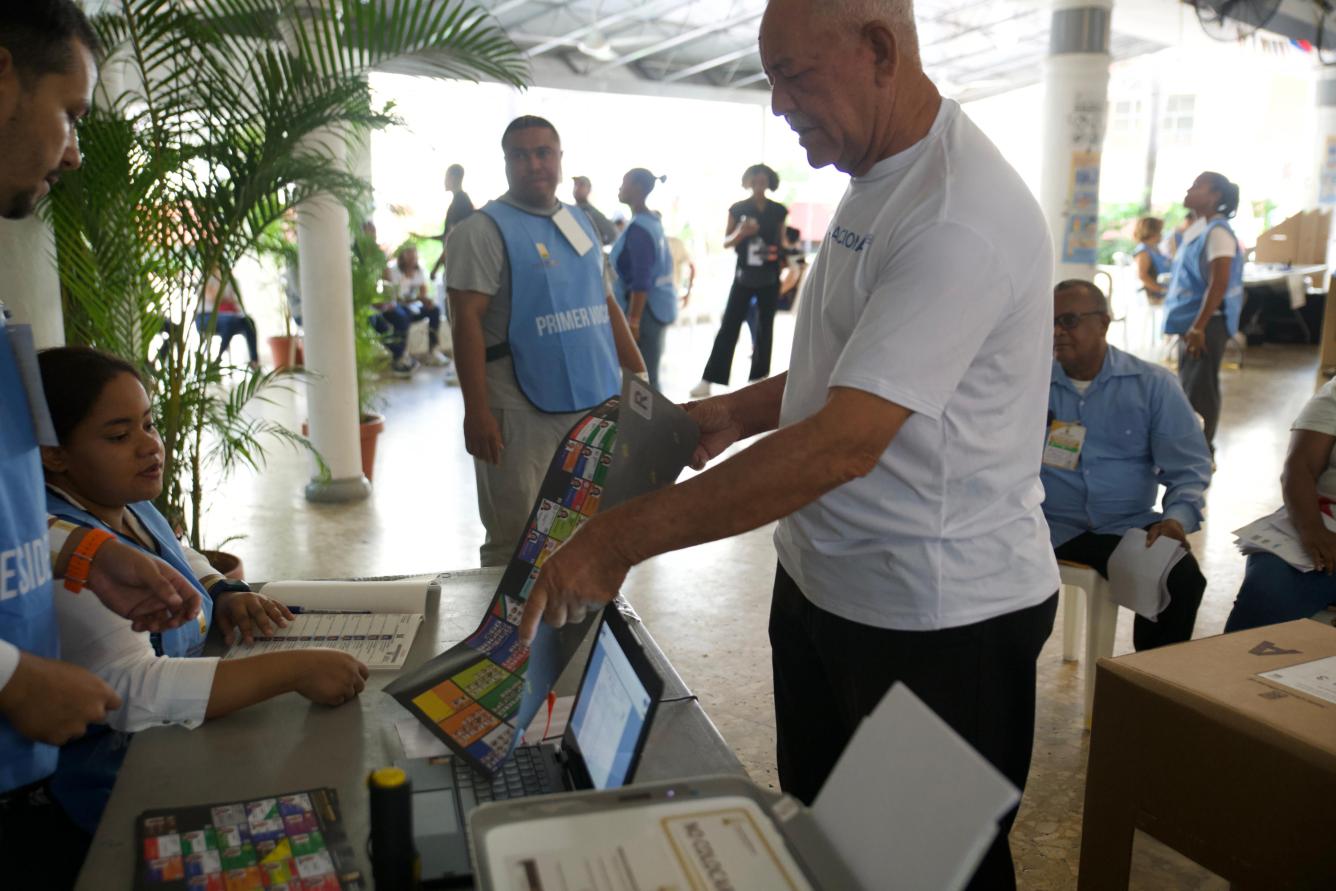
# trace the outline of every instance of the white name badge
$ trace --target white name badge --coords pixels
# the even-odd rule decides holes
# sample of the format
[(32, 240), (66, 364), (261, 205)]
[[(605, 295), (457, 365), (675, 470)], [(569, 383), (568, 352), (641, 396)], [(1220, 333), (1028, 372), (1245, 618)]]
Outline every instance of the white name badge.
[(1043, 465), (1060, 469), (1075, 470), (1079, 464), (1080, 455), (1088, 430), (1078, 423), (1054, 420), (1050, 424), (1043, 454)]
[(583, 228), (564, 205), (553, 215), (552, 220), (572, 248), (576, 251), (578, 255), (583, 256), (595, 246)]
[(59, 446), (43, 389), (31, 325), (7, 322), (3, 327), (18, 367), (19, 375), (27, 396), (28, 405), (38, 445)]

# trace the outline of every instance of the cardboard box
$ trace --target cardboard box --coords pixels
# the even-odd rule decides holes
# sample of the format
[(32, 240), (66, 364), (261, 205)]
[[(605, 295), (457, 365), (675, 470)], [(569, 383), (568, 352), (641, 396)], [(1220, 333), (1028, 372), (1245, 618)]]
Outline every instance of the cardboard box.
[(1078, 888), (1126, 890), (1134, 829), (1141, 829), (1242, 889), (1336, 889), (1336, 705), (1264, 683), (1256, 674), (1336, 655), (1336, 628), (1311, 620), (1302, 620), (1099, 661), (1089, 759)]
[(1254, 259), (1257, 263), (1302, 265), (1327, 264), (1327, 245), (1330, 233), (1331, 211), (1327, 209), (1315, 209), (1296, 214), (1259, 235), (1255, 248)]

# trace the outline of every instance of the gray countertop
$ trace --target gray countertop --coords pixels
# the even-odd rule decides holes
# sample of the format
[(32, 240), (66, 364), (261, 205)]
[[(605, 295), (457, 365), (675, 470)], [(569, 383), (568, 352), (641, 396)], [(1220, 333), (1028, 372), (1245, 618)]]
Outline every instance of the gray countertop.
[[(257, 798), (295, 790), (327, 786), (337, 789), (350, 838), (369, 877), (364, 841), (369, 830), (365, 778), (371, 769), (388, 765), (404, 756), (394, 722), (408, 714), (382, 690), (398, 673), (373, 672), (366, 690), (356, 701), (334, 709), (313, 704), (294, 693), (284, 695), (190, 730), (180, 727), (155, 728), (135, 735), (76, 887), (82, 891), (132, 887), (136, 862), (134, 821), (145, 810)], [(665, 679), (664, 703), (657, 712), (636, 778), (643, 782), (713, 774), (745, 774), (743, 767), (693, 697), (669, 703), (690, 693), (649, 633), (624, 603), (620, 604)], [(428, 595), (425, 621), (415, 639), (405, 669), (411, 669), (466, 637), (476, 628), (501, 576), (499, 568), (445, 573)], [(557, 684), (558, 693), (573, 693), (581, 673), (582, 655), (574, 659)]]

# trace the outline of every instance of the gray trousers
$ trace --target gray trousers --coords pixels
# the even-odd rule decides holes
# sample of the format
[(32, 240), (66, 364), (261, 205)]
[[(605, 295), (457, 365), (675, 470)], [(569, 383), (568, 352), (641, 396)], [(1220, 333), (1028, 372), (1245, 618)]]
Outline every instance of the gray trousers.
[(547, 414), (531, 407), (526, 409), (492, 409), (501, 429), (504, 446), (499, 466), (475, 459), (475, 474), (480, 518), (486, 530), (486, 539), (480, 550), (481, 566), (503, 566), (508, 563), (526, 526), (530, 514), (556, 451), (573, 425), (584, 413)]
[(1185, 343), (1180, 340), (1178, 351), (1179, 381), (1194, 410), (1203, 418), (1205, 439), (1214, 454), (1214, 438), (1217, 428), (1222, 404), (1219, 379), (1219, 374), (1228, 338), (1228, 333), (1225, 320), (1218, 314), (1210, 319), (1205, 330), (1205, 353), (1196, 357), (1188, 356)]

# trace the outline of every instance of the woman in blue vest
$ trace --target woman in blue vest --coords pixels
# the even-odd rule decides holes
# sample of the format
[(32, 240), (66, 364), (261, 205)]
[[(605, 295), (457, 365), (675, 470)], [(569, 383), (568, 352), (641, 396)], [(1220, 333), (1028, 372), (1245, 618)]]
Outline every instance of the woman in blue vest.
[(130, 545), (156, 555), (195, 583), (204, 602), (198, 621), (158, 634), (138, 633), (94, 597), (56, 590), (55, 603), (64, 657), (98, 675), (115, 689), (125, 703), (83, 738), (63, 746), (50, 790), (70, 817), (89, 833), (95, 830), (128, 744), (127, 732), (174, 722), (188, 727), (292, 690), (322, 704), (338, 705), (361, 691), (368, 669), (347, 654), (326, 650), (295, 651), (228, 661), (201, 657), (210, 622), (216, 619), (225, 640), (269, 632), (293, 616), (286, 607), (218, 574), (203, 556), (180, 543), (164, 517), (150, 502), (162, 489), (163, 446), (154, 424), (149, 400), (136, 369), (119, 359), (89, 348), (58, 348), (39, 353), (38, 361), (59, 447), (42, 447), (48, 513), (79, 525), (106, 530)]
[(646, 202), (657, 182), (666, 181), (666, 177), (657, 177), (645, 168), (634, 168), (624, 176), (618, 197), (632, 212), (632, 219), (616, 240), (611, 250), (610, 261), (616, 274), (614, 285), (616, 297), (626, 317), (645, 363), (651, 387), (659, 391), (659, 369), (666, 329), (677, 317), (677, 299), (673, 273), (673, 261), (659, 216), (647, 208)]
[(738, 252), (735, 279), (702, 380), (689, 394), (698, 398), (710, 395), (712, 384), (727, 385), (738, 337), (754, 296), (757, 305), (758, 321), (748, 381), (761, 380), (769, 375), (772, 346), (773, 324), (778, 298), (782, 252), (787, 213), (785, 206), (766, 197), (766, 192), (779, 189), (779, 175), (767, 165), (758, 164), (746, 169), (741, 184), (752, 192), (752, 197), (730, 206), (725, 246)]
[(1239, 187), (1217, 172), (1205, 172), (1198, 176), (1184, 198), (1184, 205), (1198, 216), (1184, 234), (1183, 243), (1175, 255), (1165, 305), (1165, 333), (1179, 335), (1179, 379), (1195, 411), (1204, 419), (1204, 434), (1212, 450), (1221, 407), (1219, 372), (1226, 344), (1237, 331), (1242, 305), (1243, 252), (1228, 222), (1238, 209)]
[(1132, 253), (1132, 257), (1142, 289), (1150, 301), (1157, 303), (1166, 297), (1166, 287), (1159, 282), (1159, 276), (1171, 272), (1172, 260), (1159, 250), (1159, 242), (1163, 233), (1164, 221), (1157, 217), (1147, 216), (1139, 218), (1135, 225), (1133, 236), (1137, 243)]

